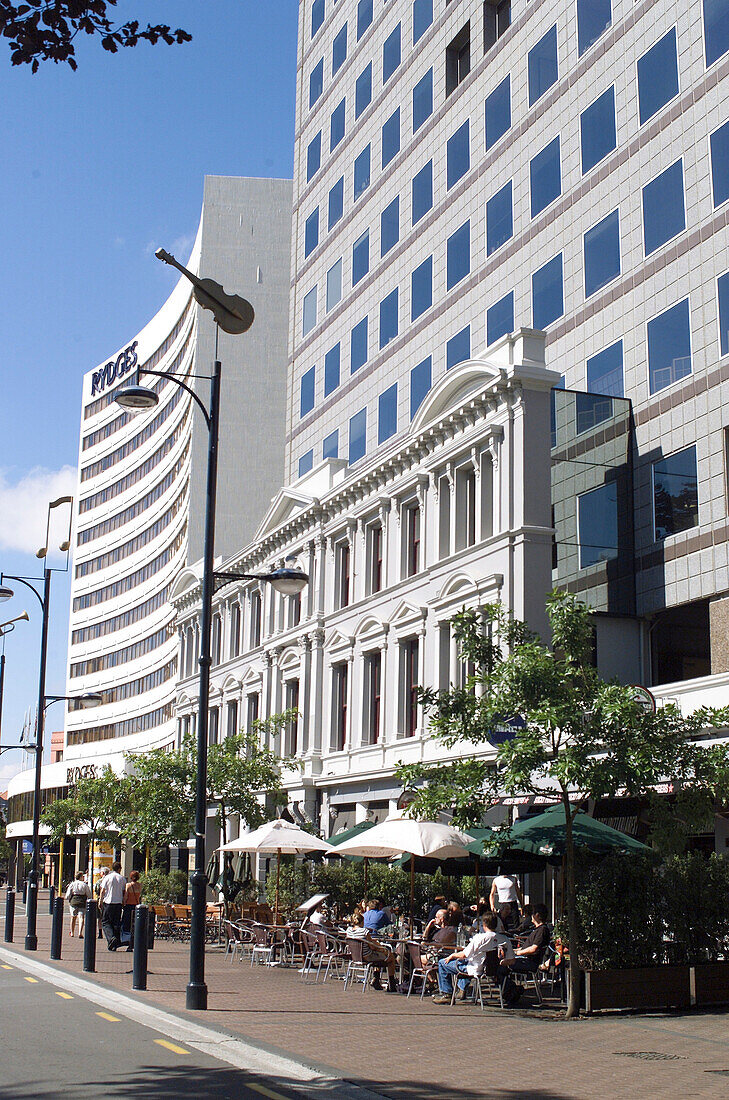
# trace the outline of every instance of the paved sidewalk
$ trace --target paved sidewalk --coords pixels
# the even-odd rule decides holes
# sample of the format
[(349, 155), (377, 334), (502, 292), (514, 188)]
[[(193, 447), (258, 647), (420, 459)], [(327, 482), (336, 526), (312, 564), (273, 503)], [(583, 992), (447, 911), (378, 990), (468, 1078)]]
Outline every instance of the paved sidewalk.
[[(354, 989), (345, 993), (340, 982), (306, 986), (294, 970), (258, 967), (225, 959), (222, 949), (210, 948), (207, 955), (208, 1012), (188, 1013), (183, 1006), (188, 964), (188, 945), (158, 940), (149, 957), (148, 992), (132, 993), (131, 954), (107, 952), (105, 943), (98, 941), (97, 974), (83, 976), (109, 990), (109, 1006), (113, 1008), (115, 991), (312, 1065), (396, 1100), (633, 1100), (639, 1095), (662, 1097), (729, 1097), (729, 1018), (721, 1013), (590, 1018), (567, 1023), (553, 1009), (516, 1011), (434, 1006), (428, 1001)], [(71, 974), (82, 975), (82, 941), (64, 936), (61, 962), (50, 964)], [(50, 917), (41, 901), (38, 961), (49, 963)], [(23, 910), (16, 915), (16, 944), (3, 946), (23, 955)]]

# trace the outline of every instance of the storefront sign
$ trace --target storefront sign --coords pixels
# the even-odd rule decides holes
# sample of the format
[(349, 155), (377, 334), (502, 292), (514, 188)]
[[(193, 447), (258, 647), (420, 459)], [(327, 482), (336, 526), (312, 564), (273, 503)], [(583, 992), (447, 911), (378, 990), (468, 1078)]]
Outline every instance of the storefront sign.
[(97, 777), (97, 771), (96, 766), (92, 764), (81, 766), (66, 768), (67, 776), (66, 784), (70, 786), (77, 783), (80, 779)]
[(117, 380), (121, 378), (136, 367), (138, 361), (136, 351), (139, 342), (135, 341), (120, 353), (116, 360), (111, 360), (92, 374), (91, 396), (103, 392), (106, 387), (110, 386)]

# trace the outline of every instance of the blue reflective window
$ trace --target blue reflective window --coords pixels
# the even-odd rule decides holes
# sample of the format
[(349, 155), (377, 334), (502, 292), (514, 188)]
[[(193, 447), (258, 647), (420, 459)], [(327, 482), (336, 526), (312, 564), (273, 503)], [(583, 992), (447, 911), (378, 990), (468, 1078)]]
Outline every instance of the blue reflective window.
[(470, 358), (471, 350), (471, 343), (470, 324), (461, 330), (447, 341), (446, 346), (446, 369), (449, 370), (458, 364), (465, 361)]
[(380, 302), (379, 315), (380, 320), (379, 341), (379, 348), (383, 348), (398, 335), (398, 322), (399, 300), (398, 289), (396, 288)]
[(586, 173), (616, 147), (616, 132), (614, 86), (612, 86), (580, 114), (580, 130), (582, 174)]
[(507, 75), (502, 81), (487, 97), (485, 103), (485, 128), (486, 150), (490, 149), (509, 129), (511, 125), (510, 75)]
[(311, 37), (313, 38), (324, 22), (325, 14), (325, 0), (313, 0), (311, 11)]
[(340, 380), (340, 366), (341, 362), (340, 343), (338, 342), (325, 354), (324, 371), (324, 398), (330, 394), (339, 386)]
[(639, 114), (640, 124), (644, 123), (662, 107), (679, 93), (676, 33), (675, 26), (637, 61)]
[(346, 101), (344, 98), (337, 106), (332, 113), (330, 117), (330, 152), (332, 152), (345, 135), (345, 123)]
[(719, 323), (720, 351), (722, 356), (729, 354), (729, 273), (721, 276), (718, 280), (718, 301)]
[(469, 170), (470, 164), (469, 122), (467, 121), (447, 140), (447, 188), (449, 189)]
[(383, 44), (382, 53), (382, 67), (383, 73), (382, 78), (383, 86), (392, 75), (400, 64), (401, 58), (401, 25), (398, 23)]
[(332, 75), (335, 75), (346, 59), (347, 55), (347, 23), (345, 23), (333, 40), (332, 53)]
[(528, 53), (528, 72), (529, 106), (533, 105), (558, 79), (557, 34), (555, 24)]
[(433, 182), (432, 159), (412, 178), (412, 224), (414, 225), (433, 207)]
[(308, 371), (303, 374), (300, 381), (300, 416), (303, 417), (313, 409), (315, 401), (315, 367), (311, 367)]
[(486, 224), (487, 256), (491, 254), (513, 236), (512, 187), (512, 182), (510, 181), (505, 185), (486, 203)]
[(313, 107), (316, 102), (323, 92), (323, 59), (321, 59), (314, 67), (310, 75), (309, 102), (309, 108)]
[(623, 360), (623, 342), (620, 340), (587, 359), (587, 388), (591, 393), (619, 397), (624, 397)]
[(366, 428), (367, 424), (366, 409), (365, 407), (349, 419), (349, 454), (348, 459), (350, 465), (362, 457), (366, 452)]
[(414, 87), (412, 95), (413, 129), (414, 134), (433, 112), (433, 69), (431, 68)]
[(305, 336), (315, 327), (317, 320), (317, 287), (315, 286), (304, 296), (302, 307), (302, 335)]
[(729, 6), (725, 0), (703, 0), (704, 30), (706, 65), (710, 65), (729, 50)]
[(342, 262), (341, 258), (327, 271), (326, 284), (326, 311), (328, 312), (338, 304), (342, 296)]
[(432, 305), (432, 255), (425, 260), (411, 273), (411, 320), (414, 321)]
[(344, 189), (344, 177), (340, 177), (330, 190), (328, 198), (328, 229), (331, 230), (343, 214)]
[(659, 315), (648, 323), (648, 359), (650, 392), (655, 393), (692, 373), (689, 302), (687, 297)]
[(729, 121), (711, 134), (710, 141), (713, 197), (714, 206), (717, 207), (726, 201), (729, 197)]
[(319, 240), (319, 208), (317, 207), (309, 216), (306, 220), (305, 225), (305, 234), (304, 249), (306, 258), (317, 247)]
[(619, 211), (615, 210), (584, 234), (584, 277), (586, 297), (596, 292), (620, 274), (620, 240)]
[(580, 56), (594, 43), (612, 23), (611, 0), (577, 0), (578, 44), (578, 52)]
[(653, 463), (654, 535), (656, 541), (660, 540), (698, 525), (698, 486), (696, 452), (695, 446), (691, 446), (680, 452), (663, 458)]
[(555, 320), (564, 314), (563, 293), (562, 254), (560, 253), (532, 275), (532, 306), (533, 328), (539, 330), (544, 329)]
[(358, 239), (354, 244), (352, 250), (352, 286), (356, 285), (369, 271), (369, 229), (367, 229)]
[(359, 117), (370, 103), (372, 98), (372, 65), (370, 62), (356, 79), (355, 88), (355, 119)]
[(413, 33), (412, 38), (414, 46), (431, 25), (433, 21), (433, 0), (413, 0), (412, 12), (413, 16)]
[(560, 140), (558, 136), (530, 161), (530, 179), (531, 217), (533, 218), (561, 194)]
[(310, 449), (300, 457), (298, 467), (298, 476), (302, 477), (312, 469), (313, 463), (313, 449)]
[(366, 315), (362, 320), (355, 325), (351, 331), (350, 338), (350, 373), (353, 374), (368, 361), (368, 318)]
[(359, 40), (373, 21), (373, 0), (359, 0), (357, 7), (357, 39)]
[(400, 150), (400, 111), (398, 107), (382, 126), (381, 141), (382, 146), (381, 155), (381, 167), (385, 168)]
[(447, 243), (446, 283), (448, 291), (470, 273), (470, 221), (467, 221), (448, 238)]
[(579, 568), (583, 569), (618, 556), (618, 515), (617, 482), (611, 482), (598, 487), (578, 496), (578, 522)]
[(354, 186), (353, 195), (355, 202), (370, 184), (370, 172), (371, 150), (369, 143), (362, 151), (355, 160), (354, 165)]
[(685, 220), (682, 161), (680, 159), (643, 188), (642, 197), (644, 239), (645, 256), (647, 256), (667, 241), (685, 229)]
[(514, 295), (512, 291), (486, 310), (487, 339), (487, 345), (491, 345), (501, 337), (514, 331)]
[(381, 214), (380, 238), (381, 248), (381, 257), (385, 255), (399, 240), (399, 196), (396, 196)]
[(397, 382), (381, 394), (378, 401), (378, 443), (381, 443), (395, 434), (397, 430)]
[(319, 131), (308, 145), (307, 150), (307, 183), (311, 180), (318, 170), (321, 164), (321, 131)]
[(430, 355), (424, 360), (415, 366), (410, 372), (410, 418), (414, 416), (431, 387), (432, 367), (432, 361)]
[(336, 429), (324, 438), (322, 448), (322, 457), (324, 460), (329, 459), (334, 459), (338, 458), (338, 452), (339, 436), (338, 429)]

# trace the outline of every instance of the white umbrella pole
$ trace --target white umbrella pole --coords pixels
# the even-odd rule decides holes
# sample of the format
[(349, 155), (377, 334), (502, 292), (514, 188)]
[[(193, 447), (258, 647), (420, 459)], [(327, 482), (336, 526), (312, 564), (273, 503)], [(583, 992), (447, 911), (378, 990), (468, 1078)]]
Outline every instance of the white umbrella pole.
[(409, 933), (411, 939), (413, 935), (414, 897), (414, 855), (411, 853), (410, 864), (410, 914)]
[(274, 924), (278, 926), (279, 910), (279, 893), (281, 848), (280, 847), (277, 851), (277, 872), (276, 883), (275, 906), (275, 913)]

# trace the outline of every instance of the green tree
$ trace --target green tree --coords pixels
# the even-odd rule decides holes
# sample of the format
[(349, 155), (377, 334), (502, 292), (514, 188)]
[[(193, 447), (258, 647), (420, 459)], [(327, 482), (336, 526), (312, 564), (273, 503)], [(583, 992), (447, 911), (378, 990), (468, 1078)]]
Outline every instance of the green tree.
[[(646, 796), (657, 783), (670, 779), (686, 798), (701, 793), (707, 804), (716, 804), (727, 790), (729, 752), (724, 745), (704, 747), (696, 742), (706, 728), (729, 726), (729, 710), (701, 709), (686, 717), (672, 704), (649, 713), (635, 702), (633, 688), (603, 681), (590, 663), (593, 631), (591, 611), (572, 594), (555, 592), (546, 601), (553, 646), (545, 646), (523, 622), (510, 618), (498, 604), (485, 607), (486, 632), (476, 612), (464, 610), (454, 619), (454, 630), (462, 658), (473, 663), (476, 672), (464, 690), (422, 690), (421, 699), (431, 719), (432, 734), (446, 749), (459, 745), (461, 759), (443, 766), (403, 765), (398, 774), (415, 796), (409, 812), (429, 819), (442, 808), (454, 809), (455, 823), (465, 826), (478, 824), (498, 793), (551, 795), (564, 805), (566, 818), (565, 897), (570, 948), (571, 984), (568, 1018), (579, 1013), (579, 941), (575, 887), (575, 848), (572, 830), (576, 797), (597, 799), (619, 795)], [(468, 757), (469, 746), (482, 754), (506, 727), (508, 739), (487, 756)], [(520, 729), (507, 724), (515, 717), (524, 724)]]
[(68, 798), (52, 801), (43, 810), (40, 818), (42, 823), (49, 827), (51, 840), (56, 843), (70, 835), (85, 831), (90, 837), (90, 862), (93, 867), (93, 849), (97, 840), (112, 842), (118, 839), (119, 829), (115, 826), (120, 806), (121, 781), (107, 765), (100, 775), (95, 777), (90, 776), (79, 779)]

